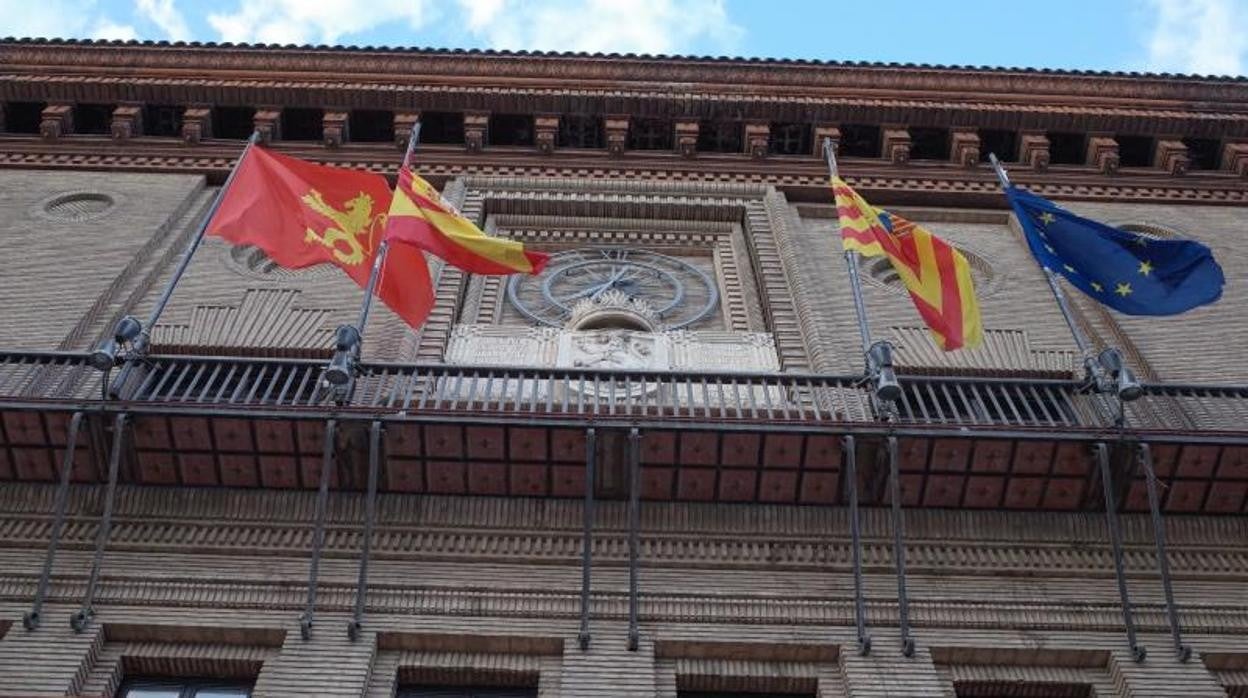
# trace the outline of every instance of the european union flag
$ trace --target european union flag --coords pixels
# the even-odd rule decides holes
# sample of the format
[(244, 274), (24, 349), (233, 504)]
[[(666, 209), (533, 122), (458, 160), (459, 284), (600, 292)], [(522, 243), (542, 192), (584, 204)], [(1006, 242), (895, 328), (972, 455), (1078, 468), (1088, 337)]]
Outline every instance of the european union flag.
[(1098, 301), (1122, 313), (1133, 315), (1173, 315), (1216, 301), (1221, 297), (1225, 276), (1208, 247), (1195, 241), (1166, 239), (1121, 230), (1100, 222), (1080, 217), (1059, 207), (1048, 200), (1010, 185), (1006, 193), (1024, 231), (1032, 253), (1043, 267), (1063, 275), (1071, 284)]

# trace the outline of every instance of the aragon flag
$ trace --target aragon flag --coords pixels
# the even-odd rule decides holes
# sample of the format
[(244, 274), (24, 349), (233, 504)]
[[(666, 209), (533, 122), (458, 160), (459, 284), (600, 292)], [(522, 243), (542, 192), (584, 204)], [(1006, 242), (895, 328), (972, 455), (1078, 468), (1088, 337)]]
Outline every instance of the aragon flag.
[[(274, 262), (283, 267), (297, 269), (325, 263), (335, 264), (363, 288), (367, 285), (375, 253), (380, 242), (392, 194), (385, 176), (361, 171), (318, 165), (253, 146), (242, 162), (220, 206), (208, 226), (207, 232), (237, 245), (252, 245), (263, 250)], [(433, 305), (433, 292), (424, 255), (416, 249), (398, 245), (389, 251), (375, 295), (413, 328), (422, 325)]]
[(385, 237), (388, 241), (407, 243), (398, 247), (412, 246), (424, 250), (469, 273), (488, 275), (502, 275), (518, 273), (539, 274), (546, 265), (549, 255), (524, 249), (523, 243), (509, 239), (488, 236), (473, 223), (453, 209), (431, 185), (406, 167), (400, 171), (385, 230)]
[(917, 310), (931, 332), (937, 345), (944, 351), (980, 345), (983, 335), (981, 317), (967, 260), (953, 246), (922, 228), (894, 214), (873, 208), (839, 177), (833, 177), (832, 184), (836, 202), (844, 249), (857, 251), (864, 256), (886, 256), (909, 292)]

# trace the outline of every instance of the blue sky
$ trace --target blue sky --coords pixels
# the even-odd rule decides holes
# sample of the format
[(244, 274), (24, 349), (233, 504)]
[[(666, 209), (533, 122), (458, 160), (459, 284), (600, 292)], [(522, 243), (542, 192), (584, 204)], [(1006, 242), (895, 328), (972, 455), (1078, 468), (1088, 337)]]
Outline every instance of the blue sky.
[(559, 0), (0, 0), (0, 35), (106, 38), (600, 51), (777, 57), (1111, 70), (1139, 70), (1239, 75), (1248, 70), (1248, 0), (947, 0)]

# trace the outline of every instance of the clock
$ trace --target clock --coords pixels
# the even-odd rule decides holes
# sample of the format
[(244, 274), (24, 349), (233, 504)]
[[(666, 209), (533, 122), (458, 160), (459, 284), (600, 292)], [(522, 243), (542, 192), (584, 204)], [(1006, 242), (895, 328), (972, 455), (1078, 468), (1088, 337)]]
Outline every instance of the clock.
[(653, 308), (666, 329), (677, 329), (689, 326), (707, 317), (718, 304), (718, 291), (715, 283), (707, 273), (676, 257), (630, 248), (611, 247), (573, 250), (553, 255), (543, 273), (537, 276), (515, 275), (509, 281), (507, 287), (508, 300), (522, 315), (542, 325), (564, 327), (575, 304), (585, 299), (596, 300), (608, 291), (616, 291), (630, 298), (643, 301)]

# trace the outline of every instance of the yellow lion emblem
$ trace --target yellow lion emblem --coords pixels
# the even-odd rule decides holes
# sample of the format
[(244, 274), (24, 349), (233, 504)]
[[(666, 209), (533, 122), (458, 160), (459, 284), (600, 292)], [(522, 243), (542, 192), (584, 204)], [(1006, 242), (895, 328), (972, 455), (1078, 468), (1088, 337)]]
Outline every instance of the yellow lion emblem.
[(362, 192), (346, 202), (342, 211), (327, 203), (320, 192), (314, 189), (300, 199), (311, 209), (332, 221), (335, 225), (319, 233), (311, 228), (305, 229), (305, 242), (315, 242), (331, 249), (335, 258), (344, 265), (358, 265), (364, 262), (372, 247), (370, 240), (367, 248), (363, 239), (370, 234), (376, 224), (384, 222), (386, 215), (373, 215), (374, 202), (372, 197)]

